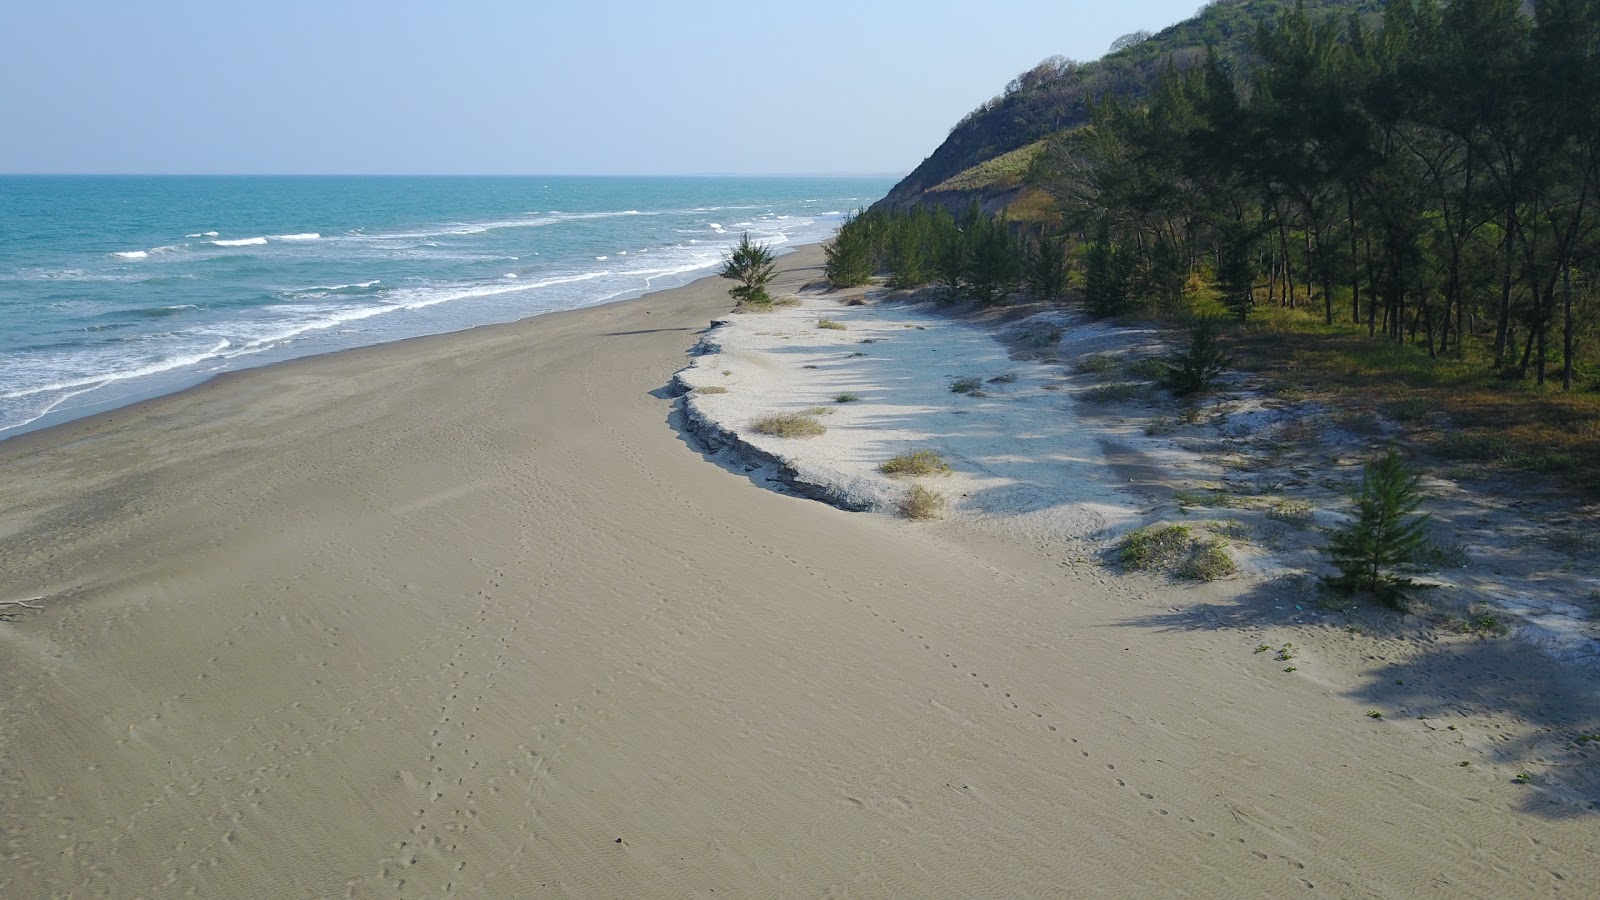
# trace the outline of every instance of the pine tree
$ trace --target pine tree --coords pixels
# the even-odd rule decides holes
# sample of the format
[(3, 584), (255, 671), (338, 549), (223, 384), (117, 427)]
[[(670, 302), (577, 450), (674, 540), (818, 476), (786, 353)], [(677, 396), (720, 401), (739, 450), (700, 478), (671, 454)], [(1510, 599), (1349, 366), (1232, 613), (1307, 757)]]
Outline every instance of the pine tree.
[(1050, 302), (1058, 299), (1065, 289), (1067, 278), (1067, 253), (1065, 236), (1046, 234), (1038, 237), (1030, 246), (1026, 262), (1028, 283), (1035, 300)]
[(974, 299), (981, 305), (1001, 304), (1017, 287), (1022, 270), (1022, 252), (1017, 240), (1003, 216), (981, 220), (969, 235), (971, 239), (967, 280)]
[(1201, 319), (1191, 327), (1189, 345), (1185, 351), (1167, 361), (1167, 371), (1163, 379), (1164, 386), (1176, 397), (1183, 398), (1208, 391), (1214, 387), (1221, 373), (1232, 365), (1232, 361), (1219, 342), (1219, 330), (1213, 320)]
[(1094, 241), (1089, 244), (1085, 256), (1085, 306), (1090, 315), (1098, 318), (1119, 315), (1127, 312), (1130, 306), (1129, 279), (1131, 272), (1130, 260), (1126, 251), (1112, 241), (1109, 223), (1102, 222)]
[(738, 282), (728, 293), (741, 305), (767, 305), (772, 302), (764, 287), (774, 278), (775, 257), (769, 244), (751, 242), (748, 232), (744, 232), (737, 247), (724, 256), (722, 268), (718, 272), (720, 277)]
[(1421, 475), (1413, 471), (1393, 449), (1366, 464), (1360, 493), (1356, 498), (1357, 520), (1331, 535), (1327, 553), (1340, 574), (1327, 582), (1342, 593), (1368, 592), (1395, 609), (1405, 610), (1407, 595), (1421, 586), (1401, 572), (1414, 571), (1426, 541), (1424, 531), (1429, 515), (1414, 515), (1422, 499), (1419, 487)]
[(870, 222), (862, 220), (858, 215), (846, 218), (834, 240), (823, 247), (826, 259), (824, 271), (830, 283), (836, 288), (851, 287), (866, 284), (872, 277), (872, 255), (871, 237), (869, 232)]

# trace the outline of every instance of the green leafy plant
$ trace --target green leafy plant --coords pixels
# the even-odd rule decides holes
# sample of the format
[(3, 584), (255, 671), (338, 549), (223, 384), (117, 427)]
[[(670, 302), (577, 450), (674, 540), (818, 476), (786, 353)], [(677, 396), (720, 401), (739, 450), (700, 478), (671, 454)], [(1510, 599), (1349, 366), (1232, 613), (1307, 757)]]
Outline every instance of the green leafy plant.
[(769, 415), (756, 420), (751, 425), (752, 430), (759, 434), (788, 438), (797, 438), (818, 436), (826, 432), (826, 427), (811, 415), (790, 413)]
[(945, 495), (930, 490), (920, 485), (912, 485), (898, 504), (899, 513), (907, 519), (922, 520), (937, 518), (943, 511), (947, 503)]
[(1329, 586), (1342, 593), (1368, 592), (1394, 609), (1406, 610), (1408, 594), (1420, 586), (1401, 572), (1414, 571), (1426, 539), (1424, 532), (1429, 516), (1413, 514), (1423, 501), (1419, 487), (1421, 475), (1413, 471), (1395, 451), (1391, 450), (1366, 464), (1360, 493), (1355, 497), (1357, 517), (1350, 525), (1331, 534), (1327, 552), (1339, 575), (1328, 579)]
[(1215, 387), (1222, 372), (1232, 366), (1232, 359), (1221, 345), (1218, 326), (1212, 319), (1199, 319), (1190, 329), (1188, 346), (1184, 351), (1168, 359), (1166, 372), (1162, 378), (1163, 385), (1174, 397), (1183, 398), (1207, 392)]
[(841, 404), (856, 402), (861, 399), (859, 395), (848, 392), (844, 392), (834, 396), (834, 402)]
[(824, 246), (825, 261), (824, 272), (829, 282), (836, 288), (859, 286), (869, 282), (873, 272), (873, 251), (871, 231), (876, 223), (874, 219), (853, 215), (842, 224), (836, 237)]
[(944, 462), (941, 455), (929, 450), (916, 450), (902, 453), (880, 464), (878, 468), (881, 473), (889, 475), (897, 475), (918, 476), (948, 473), (949, 468)]
[(761, 306), (770, 306), (772, 301), (766, 290), (766, 286), (774, 278), (775, 256), (769, 244), (751, 242), (749, 235), (745, 232), (737, 246), (724, 256), (722, 268), (717, 272), (720, 277), (737, 282), (728, 292), (740, 305)]

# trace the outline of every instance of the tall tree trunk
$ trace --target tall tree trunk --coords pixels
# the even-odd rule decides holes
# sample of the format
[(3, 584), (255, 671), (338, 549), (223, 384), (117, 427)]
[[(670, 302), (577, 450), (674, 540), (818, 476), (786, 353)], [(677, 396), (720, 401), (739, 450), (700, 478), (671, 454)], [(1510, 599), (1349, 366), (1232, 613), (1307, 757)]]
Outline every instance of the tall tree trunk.
[(1563, 392), (1570, 391), (1572, 386), (1573, 366), (1573, 305), (1570, 278), (1570, 265), (1564, 269), (1562, 274), (1563, 284), (1563, 351), (1562, 388)]
[[(1502, 238), (1504, 247), (1502, 273), (1502, 286), (1498, 315), (1494, 352), (1495, 366), (1503, 366), (1507, 345), (1507, 333), (1509, 328), (1513, 279), (1512, 273), (1514, 248), (1513, 241), (1515, 222), (1515, 204), (1508, 206), (1506, 217), (1506, 229)], [(1521, 372), (1525, 374), (1525, 360)]]
[(1353, 190), (1347, 194), (1347, 211), (1350, 230), (1350, 246), (1352, 305), (1352, 322), (1358, 327), (1361, 323), (1360, 262)]

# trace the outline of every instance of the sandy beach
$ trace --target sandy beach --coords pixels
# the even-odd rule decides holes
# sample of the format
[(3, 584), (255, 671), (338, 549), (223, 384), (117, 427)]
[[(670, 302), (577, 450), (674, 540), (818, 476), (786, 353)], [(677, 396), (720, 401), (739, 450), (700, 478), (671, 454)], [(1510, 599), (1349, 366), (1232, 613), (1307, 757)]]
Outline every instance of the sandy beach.
[[(1308, 646), (1294, 676), (1256, 646), (1302, 640), (1290, 617), (1259, 612), (1281, 600), (1227, 581), (1195, 588), (1113, 575), (1074, 542), (1022, 537), (961, 518), (918, 524), (766, 491), (701, 451), (677, 428), (673, 378), (711, 321), (728, 315), (727, 283), (711, 279), (637, 300), (272, 366), (0, 444), (0, 600), (40, 598), (0, 623), (0, 896), (971, 897), (1209, 896), (1454, 897), (1588, 896), (1600, 879), (1600, 817), (1510, 778), (1529, 730), (1561, 731), (1595, 705), (1593, 684), (1504, 642), (1412, 647), (1360, 635)], [(819, 248), (783, 257), (780, 294), (821, 277)], [(1501, 702), (1516, 726), (1457, 711), (1467, 695)]]

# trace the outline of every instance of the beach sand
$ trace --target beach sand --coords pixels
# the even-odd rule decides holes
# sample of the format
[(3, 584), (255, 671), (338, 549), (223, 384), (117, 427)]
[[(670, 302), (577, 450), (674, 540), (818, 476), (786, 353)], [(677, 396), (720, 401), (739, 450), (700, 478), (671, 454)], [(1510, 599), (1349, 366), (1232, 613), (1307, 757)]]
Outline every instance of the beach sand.
[[(1459, 735), (1408, 721), (1368, 719), (1365, 694), (1281, 671), (1249, 633), (1177, 614), (1197, 601), (1225, 602), (1228, 584), (1186, 590), (1112, 576), (1064, 545), (1025, 542), (952, 522), (919, 525), (768, 492), (706, 459), (673, 428), (668, 385), (700, 330), (729, 309), (725, 283), (711, 279), (639, 300), (274, 366), (0, 444), (0, 599), (45, 597), (0, 627), (0, 896), (953, 896), (1582, 896), (1600, 881), (1600, 820), (1480, 766), (1460, 767)], [(785, 257), (782, 291), (818, 277), (818, 249)]]

